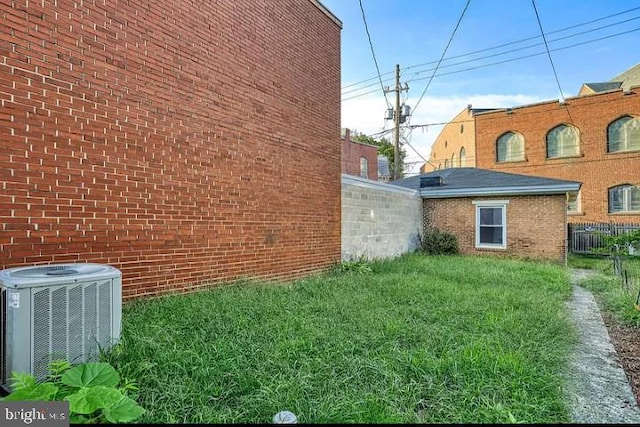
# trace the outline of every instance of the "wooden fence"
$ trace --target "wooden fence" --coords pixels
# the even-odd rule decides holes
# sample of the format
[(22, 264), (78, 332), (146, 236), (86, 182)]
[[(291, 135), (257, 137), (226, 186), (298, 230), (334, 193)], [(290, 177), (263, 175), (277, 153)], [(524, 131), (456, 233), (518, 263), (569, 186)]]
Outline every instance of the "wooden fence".
[(583, 254), (591, 253), (591, 249), (603, 248), (604, 242), (599, 233), (610, 235), (615, 235), (626, 234), (636, 230), (640, 229), (640, 224), (624, 223), (619, 224), (607, 223), (569, 223), (568, 228), (569, 248), (572, 253)]

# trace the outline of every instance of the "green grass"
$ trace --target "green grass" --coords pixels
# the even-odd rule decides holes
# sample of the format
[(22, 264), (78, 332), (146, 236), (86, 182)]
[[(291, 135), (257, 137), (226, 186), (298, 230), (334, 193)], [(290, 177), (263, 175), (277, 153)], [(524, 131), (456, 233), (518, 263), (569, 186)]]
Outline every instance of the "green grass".
[(591, 255), (569, 254), (568, 257), (568, 266), (573, 268), (588, 269), (595, 270), (602, 273), (611, 273), (613, 272), (610, 259), (608, 257), (601, 255)]
[(296, 413), (299, 423), (545, 423), (570, 421), (564, 399), (562, 377), (574, 334), (563, 302), (571, 296), (566, 269), (552, 265), (484, 258), (407, 255), (395, 260), (371, 263), (371, 272), (359, 273), (339, 271), (285, 285), (242, 284), (190, 294), (125, 303), (122, 343), (109, 357), (125, 378), (139, 382), (139, 402), (146, 410), (142, 423), (270, 423), (274, 414), (284, 409)]
[(640, 328), (640, 311), (635, 307), (640, 289), (640, 257), (628, 258), (623, 258), (623, 269), (627, 271), (627, 282), (614, 274), (612, 262), (609, 258), (597, 258), (595, 262), (588, 257), (575, 255), (569, 259), (569, 266), (576, 268), (588, 268), (598, 271), (600, 275), (583, 280), (580, 284), (594, 293), (603, 309), (609, 312), (625, 325)]

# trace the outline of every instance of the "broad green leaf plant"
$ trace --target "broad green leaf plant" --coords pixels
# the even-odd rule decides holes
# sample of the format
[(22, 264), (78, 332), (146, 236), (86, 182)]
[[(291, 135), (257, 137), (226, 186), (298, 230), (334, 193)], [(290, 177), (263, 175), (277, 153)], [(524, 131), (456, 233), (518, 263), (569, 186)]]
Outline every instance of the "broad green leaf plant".
[(124, 423), (134, 421), (142, 415), (145, 410), (126, 394), (137, 389), (136, 385), (128, 382), (121, 386), (120, 376), (110, 364), (102, 362), (91, 362), (74, 366), (63, 360), (52, 361), (49, 367), (49, 373), (43, 382), (38, 382), (34, 376), (26, 373), (13, 372), (11, 380), (12, 393), (5, 397), (2, 401), (69, 401), (70, 423)]

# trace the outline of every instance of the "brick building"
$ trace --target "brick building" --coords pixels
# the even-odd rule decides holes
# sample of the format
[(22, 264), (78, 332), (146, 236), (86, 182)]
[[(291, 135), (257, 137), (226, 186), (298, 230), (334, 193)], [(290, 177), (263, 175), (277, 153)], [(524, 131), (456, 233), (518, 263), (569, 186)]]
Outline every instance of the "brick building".
[(477, 113), (491, 110), (485, 109), (475, 109), (470, 104), (444, 126), (432, 146), (429, 160), (421, 168), (421, 173), (427, 173), (436, 170), (454, 167), (475, 167), (475, 122), (474, 117)]
[(350, 175), (357, 176), (373, 180), (378, 180), (378, 163), (377, 146), (352, 140), (350, 129), (347, 128), (342, 131), (341, 145), (342, 149), (341, 165), (342, 163), (342, 173)]
[(569, 222), (640, 222), (640, 87), (636, 86), (627, 90), (615, 89), (567, 99), (563, 103), (555, 100), (512, 108), (483, 112), (475, 115), (476, 135), (476, 167), (560, 179), (582, 181), (582, 189), (576, 197), (569, 200)]
[(423, 228), (425, 232), (435, 229), (456, 235), (460, 253), (476, 255), (509, 256), (547, 260), (564, 263), (567, 255), (567, 194), (576, 194), (580, 188), (580, 182), (553, 179), (464, 167), (436, 171), (392, 182), (392, 184), (419, 191), (423, 201)]
[(243, 277), (289, 279), (323, 269), (340, 260), (340, 149), (336, 143), (340, 133), (340, 22), (316, 0), (186, 2), (175, 0), (112, 2), (18, 1), (0, 3), (0, 267), (66, 262), (93, 262), (110, 264), (122, 270), (124, 297), (184, 291), (203, 285)]

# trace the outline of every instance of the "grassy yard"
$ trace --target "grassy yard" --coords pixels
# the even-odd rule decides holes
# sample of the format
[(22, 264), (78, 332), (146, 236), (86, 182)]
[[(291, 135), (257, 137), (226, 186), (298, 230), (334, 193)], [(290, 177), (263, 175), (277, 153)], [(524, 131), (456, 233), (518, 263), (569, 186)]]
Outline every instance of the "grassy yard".
[(562, 391), (562, 375), (574, 335), (563, 302), (571, 295), (566, 269), (551, 265), (473, 257), (431, 257), (412, 253), (397, 260), (372, 263), (370, 272), (364, 274), (337, 272), (284, 285), (242, 284), (191, 294), (125, 303), (122, 345), (109, 357), (124, 377), (137, 382), (140, 388), (138, 402), (148, 411), (140, 421), (150, 423), (270, 423), (274, 414), (284, 409), (296, 413), (299, 423), (506, 423), (513, 422), (546, 423), (569, 421)]

